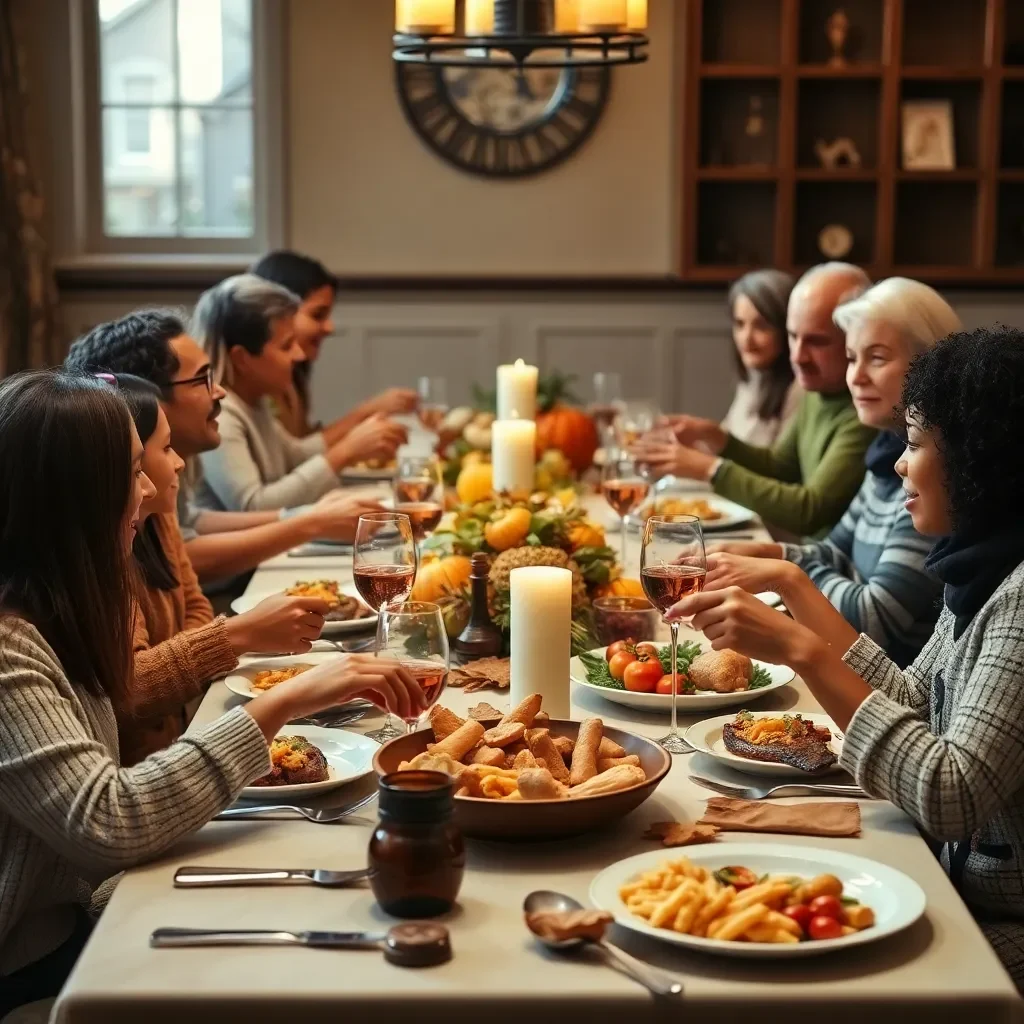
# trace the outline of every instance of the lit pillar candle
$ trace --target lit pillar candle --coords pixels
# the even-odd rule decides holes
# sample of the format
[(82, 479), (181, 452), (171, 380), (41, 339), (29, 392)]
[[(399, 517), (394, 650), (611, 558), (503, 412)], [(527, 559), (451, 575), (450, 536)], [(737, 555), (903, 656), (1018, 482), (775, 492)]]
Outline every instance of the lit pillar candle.
[(570, 711), (569, 663), (572, 604), (572, 572), (563, 568), (535, 566), (514, 569), (510, 574), (510, 706), (514, 708), (530, 694), (537, 693), (543, 698), (542, 708), (553, 718), (568, 719)]
[(600, 32), (615, 32), (620, 31), (625, 27), (627, 20), (626, 0), (580, 0), (579, 9), (580, 26), (583, 31)]
[(561, 33), (574, 33), (579, 31), (579, 0), (555, 0), (555, 31)]
[(453, 33), (455, 26), (455, 0), (396, 0), (395, 9), (395, 32), (416, 35), (444, 35)]
[(536, 415), (536, 400), (538, 377), (538, 367), (527, 365), (520, 359), (513, 365), (500, 365), (497, 369), (497, 418), (504, 421), (517, 418), (533, 420)]
[(493, 32), (494, 26), (494, 0), (465, 0), (465, 33), (470, 36), (481, 35), (487, 35)]
[(631, 31), (645, 31), (648, 27), (648, 0), (627, 0), (627, 29)]
[(496, 420), (492, 425), (492, 452), (493, 488), (497, 493), (505, 492), (528, 496), (533, 489), (536, 459), (536, 426), (533, 420), (508, 420)]

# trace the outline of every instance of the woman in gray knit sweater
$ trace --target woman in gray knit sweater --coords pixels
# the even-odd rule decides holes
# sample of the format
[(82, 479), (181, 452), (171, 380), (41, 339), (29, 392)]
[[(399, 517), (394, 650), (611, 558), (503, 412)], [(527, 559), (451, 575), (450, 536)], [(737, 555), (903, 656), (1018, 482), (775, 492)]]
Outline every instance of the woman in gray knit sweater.
[(952, 335), (913, 362), (902, 393), (909, 441), (898, 466), (910, 514), (919, 533), (942, 538), (934, 547), (926, 565), (944, 584), (944, 604), (931, 639), (909, 667), (901, 671), (870, 638), (858, 633), (836, 612), (815, 631), (772, 610), (738, 587), (709, 592), (679, 602), (671, 615), (691, 616), (716, 649), (727, 648), (796, 669), (845, 735), (841, 762), (869, 794), (890, 800), (913, 818), (925, 834), (942, 845), (942, 863), (1019, 987), (1024, 986), (1024, 528), (1019, 524), (1024, 501), (1024, 332), (1001, 329)]
[[(405, 716), (423, 709), (422, 693), (408, 673), (364, 656), (336, 659), (274, 689), (128, 769), (119, 766), (115, 707), (125, 704), (132, 680), (132, 546), (142, 501), (155, 492), (140, 468), (143, 450), (125, 404), (111, 385), (98, 379), (49, 370), (16, 375), (0, 384), (0, 614), (0, 1019), (15, 1006), (56, 994), (89, 930), (81, 906), (96, 885), (126, 868), (157, 855), (228, 806), (248, 783), (269, 771), (268, 742), (288, 721), (371, 690), (378, 701)], [(319, 636), (323, 618), (309, 614), (309, 639)]]

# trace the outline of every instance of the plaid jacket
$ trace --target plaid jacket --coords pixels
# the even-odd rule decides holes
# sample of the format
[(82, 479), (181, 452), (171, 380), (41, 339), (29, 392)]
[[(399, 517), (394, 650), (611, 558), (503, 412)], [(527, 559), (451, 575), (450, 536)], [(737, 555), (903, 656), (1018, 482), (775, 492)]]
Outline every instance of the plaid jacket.
[[(917, 659), (902, 672), (873, 641), (862, 635), (843, 657), (876, 690), (858, 708), (845, 735), (841, 762), (869, 794), (890, 800), (911, 816), (928, 836), (948, 844), (970, 843), (959, 889), (1019, 984), (1024, 977), (1024, 563), (1005, 579), (956, 642), (953, 638), (954, 615), (944, 606), (932, 636)], [(949, 869), (948, 846), (943, 853), (943, 864)]]

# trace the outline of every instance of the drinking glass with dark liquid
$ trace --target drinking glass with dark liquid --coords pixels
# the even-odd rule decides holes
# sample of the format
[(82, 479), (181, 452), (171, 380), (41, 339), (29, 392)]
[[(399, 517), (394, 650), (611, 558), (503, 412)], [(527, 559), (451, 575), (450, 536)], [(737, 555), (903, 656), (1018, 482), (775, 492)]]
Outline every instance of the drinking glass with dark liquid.
[(634, 459), (624, 450), (613, 450), (608, 452), (602, 476), (601, 490), (605, 499), (620, 519), (621, 528), (620, 537), (622, 566), (626, 564), (626, 518), (629, 513), (639, 507), (647, 495), (650, 485), (641, 475)]
[[(415, 581), (417, 566), (417, 552), (412, 523), (406, 514), (395, 512), (380, 512), (361, 515), (357, 525), (353, 554), (353, 574), (355, 585), (364, 602), (378, 614), (378, 646), (380, 642), (384, 611), (389, 605), (404, 603), (410, 595)], [(389, 714), (383, 728), (369, 735), (380, 742), (386, 742), (401, 734), (395, 727)]]
[[(648, 600), (664, 614), (681, 599), (702, 591), (707, 571), (704, 542), (699, 517), (683, 515), (650, 516), (644, 528), (641, 552), (641, 582)], [(677, 620), (671, 620), (670, 627), (672, 692), (670, 732), (658, 741), (665, 749), (674, 754), (688, 753), (691, 748), (678, 732), (677, 707), (679, 688), (677, 657), (679, 624)]]
[[(408, 601), (390, 605), (381, 610), (378, 632), (378, 657), (398, 660), (409, 671), (423, 692), (427, 710), (435, 704), (446, 686), (449, 668), (449, 643), (440, 606), (433, 603)], [(404, 719), (409, 729), (417, 723), (418, 717)]]
[(442, 377), (434, 377), (424, 376), (419, 378), (418, 387), (419, 402), (418, 409), (418, 418), (425, 429), (437, 434), (449, 410), (446, 389), (446, 379)]

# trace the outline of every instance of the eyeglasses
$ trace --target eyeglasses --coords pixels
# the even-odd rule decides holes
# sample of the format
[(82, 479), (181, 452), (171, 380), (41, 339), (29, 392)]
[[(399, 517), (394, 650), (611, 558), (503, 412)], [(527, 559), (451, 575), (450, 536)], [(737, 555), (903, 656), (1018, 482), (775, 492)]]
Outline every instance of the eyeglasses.
[(171, 387), (197, 385), (201, 383), (205, 385), (208, 391), (212, 394), (214, 377), (212, 365), (208, 365), (203, 372), (191, 378), (175, 381), (171, 381), (169, 385)]

